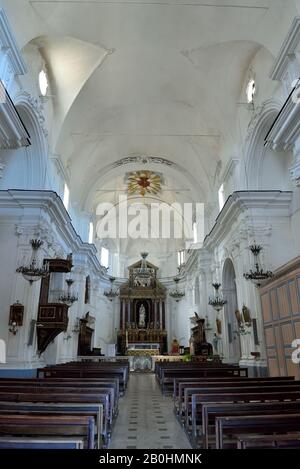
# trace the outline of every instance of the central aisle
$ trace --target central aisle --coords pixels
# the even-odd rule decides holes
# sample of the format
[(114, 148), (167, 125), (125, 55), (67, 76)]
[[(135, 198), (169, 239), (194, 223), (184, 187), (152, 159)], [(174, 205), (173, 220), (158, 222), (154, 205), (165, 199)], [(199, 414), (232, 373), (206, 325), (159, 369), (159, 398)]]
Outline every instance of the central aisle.
[(124, 397), (120, 399), (119, 412), (109, 449), (186, 449), (190, 449), (191, 447), (183, 430), (177, 421), (173, 411), (173, 402), (171, 397), (162, 395), (154, 374), (131, 373), (128, 388)]

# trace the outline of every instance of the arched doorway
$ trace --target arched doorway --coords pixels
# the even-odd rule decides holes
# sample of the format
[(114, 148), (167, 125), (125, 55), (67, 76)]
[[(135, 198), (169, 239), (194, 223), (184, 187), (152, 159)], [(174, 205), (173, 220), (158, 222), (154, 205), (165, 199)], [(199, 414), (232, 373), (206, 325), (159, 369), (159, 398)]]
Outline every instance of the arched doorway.
[(227, 259), (225, 262), (223, 269), (222, 283), (223, 287), (223, 292), (224, 298), (228, 301), (224, 308), (225, 326), (224, 332), (226, 336), (227, 349), (228, 353), (228, 359), (231, 361), (238, 362), (241, 357), (241, 349), (239, 336), (236, 333), (237, 327), (237, 323), (235, 313), (238, 308), (236, 285), (236, 278), (234, 266), (231, 260)]

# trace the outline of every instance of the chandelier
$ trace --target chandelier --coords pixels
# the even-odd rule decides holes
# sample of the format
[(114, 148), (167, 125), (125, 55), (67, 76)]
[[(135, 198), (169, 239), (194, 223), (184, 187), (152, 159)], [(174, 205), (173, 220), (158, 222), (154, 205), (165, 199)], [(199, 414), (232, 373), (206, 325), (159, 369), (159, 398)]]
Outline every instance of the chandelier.
[(32, 249), (32, 254), (30, 264), (26, 266), (21, 266), (15, 270), (16, 272), (21, 273), (25, 280), (29, 281), (30, 285), (39, 280), (48, 276), (49, 274), (49, 262), (46, 262), (43, 266), (39, 267), (37, 260), (37, 253), (40, 248), (43, 244), (43, 241), (38, 239), (32, 239), (30, 242)]
[(220, 283), (213, 283), (212, 285), (215, 290), (215, 295), (214, 297), (209, 299), (209, 303), (208, 304), (214, 308), (217, 312), (220, 312), (227, 303), (227, 300), (223, 299), (219, 292), (221, 285)]
[(70, 278), (71, 279), (66, 279), (67, 287), (67, 291), (62, 293), (59, 297), (58, 300), (60, 302), (69, 306), (69, 307), (78, 300), (78, 295), (71, 292), (71, 288), (74, 283), (74, 280)]
[(148, 255), (148, 253), (144, 252), (141, 254), (142, 259), (140, 268), (135, 269), (135, 272), (140, 279), (149, 279), (154, 273), (154, 269), (148, 267), (146, 259), (147, 259)]
[(174, 280), (176, 286), (174, 290), (172, 290), (169, 292), (169, 296), (173, 298), (176, 302), (178, 302), (185, 296), (185, 292), (180, 290), (179, 291), (178, 284), (181, 278), (176, 277), (172, 280)]
[(272, 271), (265, 271), (261, 268), (259, 260), (259, 256), (261, 251), (262, 251), (263, 247), (259, 245), (254, 244), (249, 247), (249, 248), (253, 255), (255, 259), (255, 270), (250, 269), (250, 271), (246, 273), (244, 273), (244, 278), (247, 280), (251, 280), (257, 287), (258, 288), (261, 286), (262, 282), (273, 277), (274, 275)]
[(114, 298), (118, 297), (119, 294), (118, 291), (113, 289), (113, 286), (115, 279), (114, 277), (110, 277), (111, 286), (110, 290), (104, 291), (104, 296), (110, 300), (111, 301), (113, 301)]

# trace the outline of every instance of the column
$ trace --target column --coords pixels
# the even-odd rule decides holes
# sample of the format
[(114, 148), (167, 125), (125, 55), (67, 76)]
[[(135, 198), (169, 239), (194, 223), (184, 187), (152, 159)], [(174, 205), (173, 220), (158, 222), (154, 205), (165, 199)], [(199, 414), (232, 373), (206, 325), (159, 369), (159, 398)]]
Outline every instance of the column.
[(157, 326), (157, 304), (158, 304), (156, 300), (154, 302), (154, 325), (156, 329)]
[(123, 329), (123, 318), (122, 314), (123, 308), (123, 300), (120, 300), (120, 330)]
[(131, 300), (128, 300), (128, 318), (127, 322), (132, 322), (131, 317)]
[(163, 329), (162, 324), (162, 300), (160, 300), (159, 305), (159, 319), (160, 327), (161, 331)]
[(123, 329), (127, 328), (126, 327), (126, 323), (125, 310), (125, 300), (122, 300), (122, 311), (123, 325)]

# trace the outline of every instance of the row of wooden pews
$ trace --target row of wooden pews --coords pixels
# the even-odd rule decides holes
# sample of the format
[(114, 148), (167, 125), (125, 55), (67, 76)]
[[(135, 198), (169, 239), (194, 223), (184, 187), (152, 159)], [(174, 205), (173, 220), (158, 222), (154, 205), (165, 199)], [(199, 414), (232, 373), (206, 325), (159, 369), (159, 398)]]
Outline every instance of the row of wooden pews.
[(165, 363), (157, 367), (156, 374), (163, 391), (172, 383), (173, 387), (174, 411), (180, 423), (184, 428), (194, 448), (215, 449), (234, 448), (243, 449), (266, 448), (300, 448), (300, 381), (296, 381), (293, 377), (275, 377), (249, 378), (245, 376), (243, 368), (233, 367), (234, 372), (230, 374), (225, 366), (220, 366), (218, 370), (211, 365), (203, 364), (198, 364), (198, 370), (195, 364), (171, 366)]
[(212, 362), (190, 362), (186, 363), (170, 362), (157, 362), (155, 368), (155, 374), (163, 393), (165, 394), (173, 392), (173, 382), (175, 378), (187, 377), (191, 378), (200, 376), (205, 377), (228, 377), (233, 376), (248, 377), (248, 368), (241, 368), (235, 365), (231, 365)]
[(119, 396), (125, 392), (129, 377), (129, 365), (128, 361), (116, 362), (105, 362), (99, 363), (88, 363), (76, 362), (39, 369), (36, 378), (0, 378), (0, 448), (80, 449), (97, 449), (107, 447), (118, 412)]

